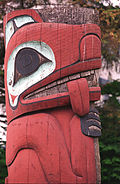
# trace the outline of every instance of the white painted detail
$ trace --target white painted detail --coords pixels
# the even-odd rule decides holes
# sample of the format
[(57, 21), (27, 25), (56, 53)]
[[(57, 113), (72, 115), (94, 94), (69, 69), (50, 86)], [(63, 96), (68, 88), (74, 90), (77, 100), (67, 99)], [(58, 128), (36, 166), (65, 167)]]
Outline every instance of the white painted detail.
[(14, 33), (15, 32), (13, 24), (13, 20), (14, 20), (17, 27), (19, 28), (27, 23), (31, 23), (35, 22), (33, 18), (27, 15), (25, 15), (17, 17), (12, 20), (9, 21), (6, 25), (5, 32), (6, 46), (6, 48), (10, 39)]
[(16, 24), (16, 25), (18, 28), (22, 26), (27, 23), (31, 23), (35, 22), (33, 18), (29, 16), (22, 16), (14, 18), (14, 20)]
[(5, 34), (6, 44), (6, 48), (8, 44), (8, 43), (10, 39), (14, 33), (14, 28), (13, 23), (14, 22), (10, 21), (6, 24)]
[[(20, 45), (16, 48), (14, 50), (9, 58), (8, 62), (7, 71), (7, 83), (9, 95), (9, 98), (11, 106), (16, 106), (18, 101), (19, 96), (20, 94), (31, 86), (40, 81), (46, 77), (54, 71), (56, 65), (55, 58), (54, 54), (52, 50), (46, 43), (42, 42), (34, 41), (30, 41), (32, 42), (27, 42)], [(13, 87), (14, 77), (14, 72), (15, 62), (15, 58), (17, 54), (21, 49), (25, 48), (27, 47), (32, 48), (34, 49), (53, 62), (48, 62), (43, 64), (39, 67), (37, 71), (36, 71), (32, 74), (29, 76), (19, 79), (15, 85)], [(18, 97), (15, 98), (14, 104), (12, 101), (10, 94), (11, 94)]]

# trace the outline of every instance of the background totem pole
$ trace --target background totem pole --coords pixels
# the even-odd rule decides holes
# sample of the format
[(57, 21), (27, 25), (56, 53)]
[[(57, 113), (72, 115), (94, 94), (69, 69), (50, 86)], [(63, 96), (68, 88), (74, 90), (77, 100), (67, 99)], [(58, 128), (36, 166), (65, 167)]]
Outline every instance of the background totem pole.
[(7, 134), (6, 159), (8, 170), (8, 176), (5, 183), (57, 183), (66, 183), (70, 184), (81, 183), (100, 183), (100, 167), (99, 152), (97, 138), (101, 133), (101, 128), (99, 116), (97, 111), (94, 107), (93, 102), (100, 99), (100, 89), (97, 85), (97, 80), (96, 75), (97, 71), (101, 66), (101, 52), (100, 29), (98, 25), (98, 15), (95, 10), (69, 7), (64, 7), (60, 6), (36, 10), (28, 9), (15, 11), (7, 14), (4, 18), (4, 27), (6, 54), (5, 55), (5, 76), (6, 98), (6, 106), (8, 123)]

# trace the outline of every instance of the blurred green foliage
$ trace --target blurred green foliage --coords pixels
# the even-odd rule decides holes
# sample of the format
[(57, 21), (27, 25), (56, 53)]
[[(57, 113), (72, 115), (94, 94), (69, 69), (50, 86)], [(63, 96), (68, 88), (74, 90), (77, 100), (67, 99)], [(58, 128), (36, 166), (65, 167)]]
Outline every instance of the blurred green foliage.
[(120, 96), (120, 82), (116, 81), (113, 82), (108, 84), (102, 87), (102, 94), (109, 94), (110, 96), (108, 102), (107, 100), (103, 107), (104, 108), (100, 108), (100, 112), (102, 125), (102, 135), (100, 139), (100, 146), (101, 160), (101, 164), (102, 184), (116, 184), (120, 183), (120, 104), (118, 101), (117, 97)]
[(0, 184), (4, 184), (5, 182), (5, 178), (7, 175), (7, 169), (5, 159), (5, 148), (2, 148), (0, 145)]

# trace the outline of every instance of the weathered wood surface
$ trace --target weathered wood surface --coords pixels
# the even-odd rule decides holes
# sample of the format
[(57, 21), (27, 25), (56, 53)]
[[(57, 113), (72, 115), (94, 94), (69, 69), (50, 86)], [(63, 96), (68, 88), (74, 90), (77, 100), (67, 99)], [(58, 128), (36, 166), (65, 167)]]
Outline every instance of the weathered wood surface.
[(99, 16), (98, 11), (94, 10), (96, 9), (80, 8), (71, 6), (59, 5), (58, 6), (54, 6), (50, 8), (49, 6), (45, 6), (45, 8), (43, 9), (39, 9), (38, 11), (44, 22), (48, 22), (61, 23), (71, 24), (75, 25), (86, 24), (90, 23), (99, 25)]

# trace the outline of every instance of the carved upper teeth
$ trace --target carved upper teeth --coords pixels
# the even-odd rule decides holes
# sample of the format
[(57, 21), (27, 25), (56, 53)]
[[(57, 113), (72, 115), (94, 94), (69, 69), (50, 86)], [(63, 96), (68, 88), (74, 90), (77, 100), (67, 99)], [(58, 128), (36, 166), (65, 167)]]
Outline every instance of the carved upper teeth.
[(95, 75), (97, 83), (98, 83), (99, 79), (99, 70), (95, 70)]
[(79, 73), (71, 76), (69, 76), (70, 81), (71, 80), (72, 80), (80, 78), (80, 74)]
[(90, 74), (94, 74), (95, 70), (91, 70), (90, 73)]
[(83, 72), (81, 73), (81, 77), (85, 77), (90, 75), (92, 73), (89, 71), (85, 72)]
[(53, 87), (57, 85), (57, 82), (53, 82), (53, 83), (47, 85), (46, 88), (47, 89)]
[(69, 81), (69, 79), (70, 78), (66, 77), (62, 79), (57, 81), (57, 83), (58, 85), (63, 83)]

